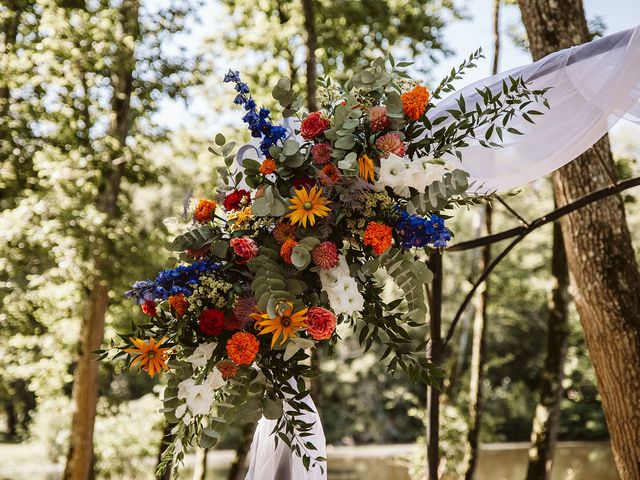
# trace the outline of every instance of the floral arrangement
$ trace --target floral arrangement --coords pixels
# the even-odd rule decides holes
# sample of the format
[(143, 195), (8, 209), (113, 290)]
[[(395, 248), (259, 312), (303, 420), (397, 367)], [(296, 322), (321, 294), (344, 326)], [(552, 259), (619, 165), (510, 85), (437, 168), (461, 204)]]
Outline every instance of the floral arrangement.
[[(164, 396), (164, 414), (174, 425), (175, 440), (167, 449), (159, 472), (171, 460), (182, 461), (186, 447), (196, 441), (205, 449), (214, 446), (234, 418), (254, 422), (262, 416), (276, 421), (276, 440), (286, 442), (308, 467), (324, 462), (304, 438), (312, 426), (299, 418), (307, 410), (305, 378), (310, 378), (309, 349), (339, 341), (336, 326), (355, 332), (364, 352), (375, 343), (386, 346), (382, 359), (391, 371), (402, 370), (414, 381), (431, 382), (440, 371), (424, 358), (425, 341), (416, 341), (409, 331), (424, 325), (427, 312), (425, 285), (432, 278), (426, 262), (430, 250), (446, 247), (453, 234), (445, 222), (457, 207), (491, 200), (491, 195), (477, 195), (464, 171), (442, 160), (473, 141), (496, 148), (512, 116), (533, 114), (525, 109), (543, 98), (544, 91), (530, 91), (521, 79), (509, 79), (498, 92), (482, 91), (483, 101), (467, 108), (462, 98), (444, 115), (433, 118), (428, 114), (437, 99), (452, 90), (451, 83), (481, 55), (477, 51), (432, 92), (402, 71), (408, 64), (381, 57), (341, 86), (328, 79), (320, 80), (320, 111), (300, 114), (302, 102), (287, 79), (280, 80), (272, 93), (286, 117), (297, 118), (293, 132), (273, 122), (269, 109), (259, 108), (238, 72), (229, 71), (223, 81), (235, 85), (235, 103), (245, 111), (243, 119), (258, 144), (256, 158), (242, 158), (242, 168), (236, 168), (236, 145), (218, 134), (211, 152), (223, 158), (217, 191), (196, 203), (190, 228), (170, 244), (178, 266), (160, 272), (154, 280), (137, 282), (126, 295), (136, 300), (148, 318), (120, 338), (133, 345), (116, 346), (131, 366), (138, 365), (151, 376), (166, 371), (168, 378)], [(389, 280), (403, 293), (402, 298), (388, 299), (382, 289)]]

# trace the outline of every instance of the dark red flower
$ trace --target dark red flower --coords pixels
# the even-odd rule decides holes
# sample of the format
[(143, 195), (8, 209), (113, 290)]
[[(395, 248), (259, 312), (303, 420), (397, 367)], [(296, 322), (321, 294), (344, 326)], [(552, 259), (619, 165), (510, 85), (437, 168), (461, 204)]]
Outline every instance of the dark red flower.
[[(233, 211), (238, 210), (250, 203), (250, 192), (246, 190), (242, 189), (237, 189), (226, 195), (223, 203), (225, 210), (229, 211)], [(244, 204), (243, 199), (245, 199)]]
[(150, 300), (146, 300), (141, 306), (141, 308), (143, 312), (144, 313), (150, 317), (154, 317), (157, 316), (156, 306), (155, 302), (154, 302)]
[(223, 332), (225, 321), (225, 317), (223, 311), (216, 309), (206, 309), (201, 313), (199, 320), (199, 328), (202, 333), (208, 336), (216, 336)]
[(316, 137), (322, 133), (330, 127), (330, 121), (323, 117), (322, 116), (321, 112), (311, 112), (301, 123), (300, 132), (303, 138), (307, 140), (310, 140)]
[(305, 188), (309, 190), (314, 186), (316, 185), (315, 181), (309, 177), (298, 177), (293, 180), (293, 185), (296, 190), (300, 189)]

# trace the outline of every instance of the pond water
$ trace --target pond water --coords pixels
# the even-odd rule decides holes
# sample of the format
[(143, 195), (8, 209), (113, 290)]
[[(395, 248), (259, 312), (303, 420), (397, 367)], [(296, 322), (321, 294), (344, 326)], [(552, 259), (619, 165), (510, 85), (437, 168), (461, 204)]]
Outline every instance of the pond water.
[[(328, 471), (328, 480), (409, 480), (406, 458), (412, 456), (419, 447), (413, 444), (403, 445), (377, 445), (352, 447), (328, 447), (329, 466)], [(582, 442), (559, 442), (551, 480), (619, 480), (608, 443)], [(0, 444), (0, 480), (56, 480), (60, 478), (63, 465), (48, 463), (44, 458), (44, 450), (41, 446), (25, 444), (18, 445)], [(476, 480), (522, 480), (525, 474), (528, 444), (522, 443), (482, 445), (480, 453)], [(233, 451), (212, 451), (209, 456), (209, 469), (207, 480), (226, 480), (226, 470), (233, 457)], [(187, 467), (180, 477), (185, 480), (191, 480), (194, 457), (190, 456), (187, 460)], [(149, 480), (153, 479), (153, 459), (150, 459)]]

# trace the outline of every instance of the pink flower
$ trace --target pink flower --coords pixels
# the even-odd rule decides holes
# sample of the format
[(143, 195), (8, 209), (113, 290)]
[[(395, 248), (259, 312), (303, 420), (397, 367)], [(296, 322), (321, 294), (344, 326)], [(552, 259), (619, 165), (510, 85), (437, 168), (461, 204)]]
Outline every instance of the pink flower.
[(337, 246), (333, 242), (325, 241), (316, 246), (312, 251), (312, 257), (315, 264), (323, 270), (329, 270), (334, 268), (338, 265), (339, 261)]
[(336, 326), (336, 316), (331, 311), (321, 307), (311, 307), (307, 313), (307, 322), (308, 326), (306, 330), (315, 340), (322, 340), (329, 339), (335, 330)]
[(322, 117), (321, 112), (313, 112), (308, 114), (301, 123), (300, 132), (303, 138), (307, 140), (310, 140), (316, 137), (322, 133), (330, 127), (330, 122), (326, 118)]
[(311, 149), (311, 155), (315, 164), (321, 166), (326, 164), (331, 161), (331, 147), (329, 143), (320, 143), (312, 146)]
[(389, 119), (387, 115), (387, 110), (385, 106), (374, 106), (368, 111), (369, 117), (370, 127), (372, 132), (378, 132), (385, 129), (389, 126)]
[(256, 242), (252, 239), (248, 237), (237, 237), (230, 240), (230, 245), (234, 252), (236, 256), (241, 258), (236, 262), (239, 264), (246, 264), (250, 260), (256, 257), (258, 253), (258, 246)]
[(376, 146), (382, 153), (385, 158), (390, 154), (393, 153), (401, 157), (406, 153), (406, 147), (400, 136), (401, 135), (397, 133), (393, 132), (392, 133), (388, 133), (382, 136), (376, 140)]

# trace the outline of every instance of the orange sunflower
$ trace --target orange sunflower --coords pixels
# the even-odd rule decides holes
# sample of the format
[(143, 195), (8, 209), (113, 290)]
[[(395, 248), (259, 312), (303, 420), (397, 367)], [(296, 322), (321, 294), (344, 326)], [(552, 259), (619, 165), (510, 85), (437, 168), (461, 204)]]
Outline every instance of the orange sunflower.
[(172, 348), (161, 348), (161, 345), (167, 340), (164, 336), (160, 341), (156, 342), (151, 336), (148, 343), (141, 339), (131, 337), (130, 340), (136, 348), (128, 348), (123, 350), (128, 353), (138, 354), (131, 364), (132, 367), (139, 362), (142, 370), (146, 371), (151, 378), (162, 370), (170, 370), (166, 363), (171, 353)]
[(314, 185), (310, 190), (303, 188), (295, 190), (295, 195), (290, 200), (291, 205), (288, 208), (293, 211), (287, 215), (293, 225), (300, 223), (305, 229), (308, 221), (311, 226), (315, 225), (316, 217), (321, 218), (328, 216), (331, 210), (326, 206), (331, 202), (322, 196), (323, 191)]
[(280, 345), (283, 345), (290, 337), (296, 337), (296, 332), (305, 329), (307, 325), (307, 321), (306, 314), (309, 308), (305, 308), (294, 313), (293, 310), (293, 304), (289, 302), (279, 304), (276, 308), (276, 315), (273, 319), (266, 313), (257, 312), (250, 315), (256, 321), (255, 326), (259, 331), (259, 335), (272, 333), (271, 349), (273, 348), (277, 340), (281, 337)]

